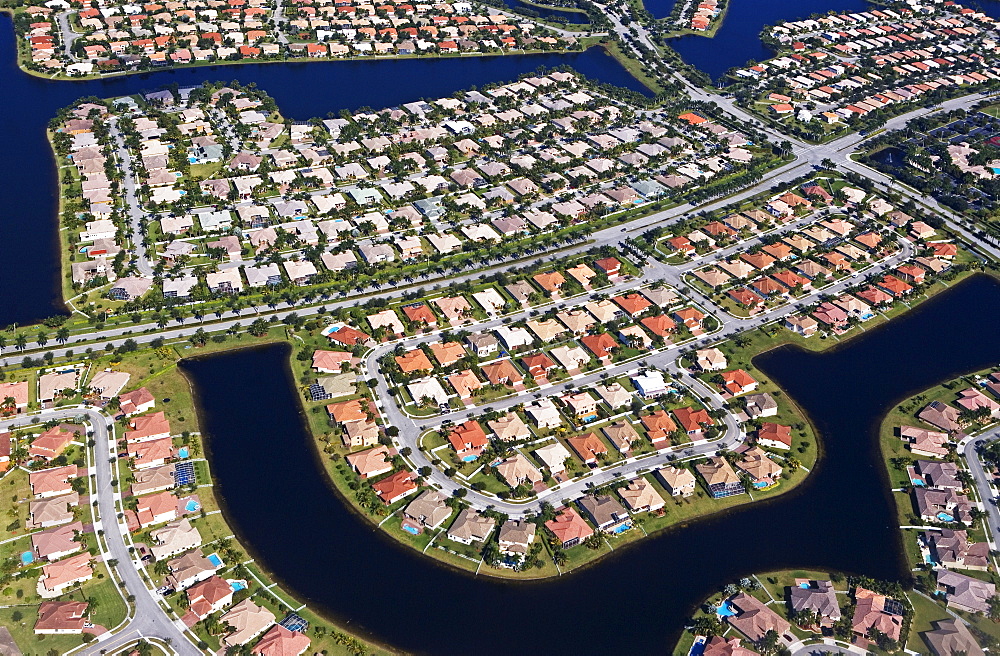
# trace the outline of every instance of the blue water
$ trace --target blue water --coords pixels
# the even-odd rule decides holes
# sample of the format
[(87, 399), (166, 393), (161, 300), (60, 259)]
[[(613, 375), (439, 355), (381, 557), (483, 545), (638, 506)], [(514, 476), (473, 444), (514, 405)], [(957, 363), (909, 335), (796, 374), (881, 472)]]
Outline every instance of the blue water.
[(477, 459), (478, 456), (469, 454), (471, 455), (462, 456), (462, 461), (465, 462), (471, 462)]
[(20, 558), (23, 565), (31, 564), (35, 560), (34, 555), (32, 551), (27, 551), (22, 553)]
[[(798, 20), (806, 18), (812, 14), (835, 10), (841, 14), (868, 10), (872, 7), (864, 0), (797, 0), (793, 3), (786, 0), (730, 0), (729, 7), (723, 19), (723, 23), (713, 39), (698, 35), (691, 35), (669, 40), (667, 44), (679, 53), (684, 61), (697, 67), (718, 81), (729, 68), (744, 66), (749, 60), (762, 61), (770, 58), (775, 54), (760, 41), (760, 34), (764, 28), (781, 20)], [(673, 0), (644, 0), (646, 8), (657, 17), (668, 16), (673, 6)]]
[(800, 582), (799, 587), (803, 589), (808, 589), (810, 588), (810, 584), (808, 583), (801, 583)]
[(57, 223), (56, 173), (45, 132), (48, 122), (57, 112), (82, 97), (92, 95), (103, 98), (154, 90), (168, 85), (193, 86), (205, 81), (236, 80), (263, 88), (275, 99), (285, 116), (302, 120), (366, 106), (381, 108), (421, 99), (448, 96), (459, 90), (492, 82), (508, 81), (543, 67), (569, 66), (590, 78), (648, 94), (648, 90), (599, 47), (578, 53), (483, 57), (256, 64), (216, 67), (198, 67), (86, 81), (53, 81), (24, 74), (16, 67), (13, 25), (9, 14), (0, 14), (0, 89), (5, 100), (0, 107), (0, 142), (5, 156), (0, 159), (0, 197), (4, 198), (3, 219), (0, 223), (0, 244), (17, 244), (18, 257), (0, 257), (0, 326), (31, 323), (65, 310), (61, 300)]
[(193, 156), (189, 156), (189, 163), (194, 164), (198, 162), (198, 158)]
[(924, 555), (924, 559), (926, 563), (931, 564), (935, 564), (936, 560), (935, 562), (933, 555), (929, 553), (928, 553)]
[[(571, 24), (585, 24), (589, 23), (589, 19), (588, 14), (574, 11), (564, 11), (554, 7), (542, 7), (526, 4), (517, 0), (503, 0), (503, 4), (512, 9), (524, 12), (531, 16), (533, 13), (542, 18), (553, 19), (557, 22), (561, 20)], [(539, 0), (540, 4), (545, 4), (545, 0)]]
[(215, 553), (206, 556), (207, 560), (212, 563), (213, 566), (217, 567), (221, 567), (223, 562), (219, 556)]
[(951, 515), (945, 512), (941, 512), (936, 515), (938, 519), (944, 522), (952, 522), (956, 519)]
[(720, 617), (728, 617), (736, 615), (736, 611), (732, 607), (728, 601), (721, 604), (716, 608), (716, 614)]
[(1000, 168), (995, 167), (991, 167), (992, 172), (995, 174), (1000, 175)]
[(688, 653), (688, 656), (700, 656), (704, 653), (706, 640), (703, 636), (699, 636), (695, 641)]
[(618, 535), (630, 529), (631, 525), (625, 524), (617, 527), (610, 532), (613, 534)]
[(200, 504), (196, 501), (192, 499), (187, 501), (185, 506), (186, 511), (190, 512), (194, 512), (200, 509)]
[(189, 451), (188, 447), (181, 447), (178, 451), (178, 456), (181, 458), (187, 458), (189, 455)]
[(235, 592), (239, 591), (244, 590), (248, 587), (247, 586), (246, 582), (241, 580), (234, 580), (229, 581), (231, 589)]
[(403, 530), (413, 535), (418, 535), (420, 531), (418, 528), (409, 524), (403, 524), (402, 527)]
[(926, 486), (923, 480), (914, 478), (915, 479), (911, 479), (911, 483), (915, 486), (922, 487)]

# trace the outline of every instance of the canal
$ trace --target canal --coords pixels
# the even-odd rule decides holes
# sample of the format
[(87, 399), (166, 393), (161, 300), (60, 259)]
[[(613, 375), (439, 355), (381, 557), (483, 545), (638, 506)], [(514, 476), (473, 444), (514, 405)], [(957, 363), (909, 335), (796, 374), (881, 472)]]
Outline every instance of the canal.
[[(719, 80), (730, 68), (743, 66), (750, 60), (760, 62), (775, 55), (759, 38), (764, 27), (783, 21), (804, 19), (815, 13), (838, 12), (857, 12), (869, 10), (873, 6), (865, 0), (797, 0), (793, 3), (786, 0), (729, 0), (729, 5), (722, 25), (712, 39), (699, 35), (688, 35), (668, 40), (667, 45), (677, 51), (685, 62), (702, 70), (715, 80)], [(658, 17), (669, 16), (676, 0), (644, 0), (647, 9)]]
[(111, 97), (153, 90), (167, 85), (192, 86), (206, 81), (237, 80), (244, 84), (255, 83), (274, 97), (285, 116), (299, 120), (365, 106), (380, 108), (424, 98), (441, 97), (469, 87), (511, 80), (542, 67), (569, 66), (590, 78), (648, 94), (648, 90), (599, 47), (581, 53), (521, 55), (486, 57), (253, 64), (189, 68), (88, 81), (53, 81), (27, 75), (15, 65), (15, 38), (10, 15), (0, 13), (0, 141), (3, 145), (0, 161), (0, 194), (5, 202), (0, 218), (0, 242), (4, 251), (0, 261), (0, 326), (31, 323), (62, 311), (56, 215), (58, 204), (56, 171), (44, 130), (58, 110), (85, 96)]
[(213, 469), (228, 520), (257, 559), (302, 600), (353, 628), (403, 650), (431, 654), (491, 654), (530, 653), (616, 653), (655, 654), (670, 649), (692, 608), (718, 587), (752, 572), (803, 566), (903, 580), (906, 571), (876, 439), (880, 417), (901, 398), (955, 375), (999, 362), (1000, 284), (987, 276), (975, 276), (888, 324), (822, 354), (785, 346), (758, 357), (754, 362), (804, 408), (822, 435), (824, 455), (813, 474), (799, 489), (773, 501), (716, 516), (640, 542), (572, 575), (540, 583), (509, 583), (456, 571), (397, 545), (351, 511), (327, 483), (305, 427), (284, 346), (236, 351), (182, 363), (198, 396)]

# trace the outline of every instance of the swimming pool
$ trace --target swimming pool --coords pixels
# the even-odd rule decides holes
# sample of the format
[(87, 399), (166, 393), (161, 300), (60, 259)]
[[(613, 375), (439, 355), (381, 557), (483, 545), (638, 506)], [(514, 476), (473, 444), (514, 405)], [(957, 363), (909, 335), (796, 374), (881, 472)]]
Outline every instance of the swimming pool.
[(623, 524), (616, 527), (610, 531), (613, 535), (618, 535), (630, 529), (631, 525), (627, 524)]
[(247, 583), (242, 580), (230, 580), (228, 582), (233, 591), (236, 592), (247, 589)]
[(923, 480), (918, 478), (912, 478), (911, 481), (912, 485), (922, 487), (926, 486)]
[(403, 524), (401, 529), (413, 535), (419, 535), (420, 531), (417, 527), (410, 524)]
[(34, 555), (32, 551), (27, 551), (22, 553), (20, 558), (22, 565), (26, 565), (30, 564), (35, 560)]
[(728, 617), (736, 615), (736, 611), (732, 607), (728, 601), (726, 601), (718, 606), (716, 609), (717, 616), (722, 617)]
[(186, 511), (190, 512), (194, 512), (200, 509), (200, 503), (193, 499), (191, 499), (186, 502), (184, 507)]
[(198, 162), (198, 158), (193, 156), (189, 156), (188, 159), (190, 164), (195, 164)]
[(220, 557), (216, 553), (212, 553), (206, 557), (213, 566), (217, 567), (221, 567), (223, 562)]
[(470, 462), (476, 460), (478, 456), (476, 455), (471, 454), (462, 457), (462, 461), (465, 462)]
[(187, 447), (181, 447), (178, 451), (178, 456), (181, 458), (187, 458), (189, 455), (189, 448)]
[(952, 515), (945, 512), (939, 512), (937, 515), (937, 519), (946, 522), (954, 522), (955, 518)]

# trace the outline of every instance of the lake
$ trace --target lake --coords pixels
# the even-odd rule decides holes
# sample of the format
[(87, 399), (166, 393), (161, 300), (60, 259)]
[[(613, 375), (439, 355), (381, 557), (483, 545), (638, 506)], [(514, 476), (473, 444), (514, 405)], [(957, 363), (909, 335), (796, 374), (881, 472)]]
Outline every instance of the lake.
[[(822, 355), (785, 346), (758, 357), (755, 365), (771, 376), (805, 409), (822, 435), (824, 455), (811, 476), (797, 490), (775, 500), (716, 516), (638, 543), (576, 573), (542, 583), (513, 583), (459, 572), (396, 544), (347, 508), (344, 501), (328, 486), (302, 417), (294, 381), (287, 365), (288, 346), (242, 350), (183, 362), (182, 367), (198, 395), (211, 464), (228, 520), (252, 554), (301, 600), (377, 640), (419, 654), (521, 654), (529, 644), (533, 653), (614, 653), (661, 654), (671, 648), (692, 608), (721, 586), (750, 573), (789, 567), (809, 567), (901, 579), (908, 576), (876, 439), (879, 420), (895, 402), (940, 381), (1000, 361), (1000, 341), (993, 338), (1000, 316), (1000, 282), (978, 275), (931, 300), (917, 310)], [(566, 631), (566, 623), (617, 629)], [(458, 618), (455, 608), (477, 609)]]
[[(797, 0), (793, 3), (786, 0), (730, 0), (723, 24), (712, 39), (697, 35), (690, 35), (668, 40), (667, 45), (677, 51), (684, 61), (697, 67), (718, 81), (730, 68), (745, 65), (749, 60), (760, 61), (770, 58), (775, 54), (761, 42), (760, 35), (764, 28), (783, 20), (801, 20), (815, 13), (825, 13), (830, 10), (849, 13), (869, 10), (872, 6), (864, 0)], [(669, 16), (675, 0), (643, 0), (647, 8), (657, 17)]]
[(57, 212), (57, 181), (52, 156), (45, 137), (45, 128), (58, 110), (85, 96), (109, 97), (153, 90), (170, 84), (197, 85), (204, 81), (231, 80), (256, 84), (273, 96), (285, 115), (300, 120), (364, 106), (380, 108), (420, 99), (441, 97), (469, 87), (510, 80), (541, 67), (569, 66), (593, 79), (648, 93), (618, 62), (597, 47), (581, 53), (454, 58), (257, 64), (189, 68), (88, 81), (51, 81), (24, 74), (16, 65), (13, 27), (9, 15), (0, 13), (0, 85), (4, 100), (0, 105), (0, 143), (4, 143), (0, 167), (0, 194), (5, 199), (0, 221), (0, 239), (4, 255), (0, 260), (0, 325), (25, 324), (64, 311), (60, 292), (58, 245), (55, 217)]

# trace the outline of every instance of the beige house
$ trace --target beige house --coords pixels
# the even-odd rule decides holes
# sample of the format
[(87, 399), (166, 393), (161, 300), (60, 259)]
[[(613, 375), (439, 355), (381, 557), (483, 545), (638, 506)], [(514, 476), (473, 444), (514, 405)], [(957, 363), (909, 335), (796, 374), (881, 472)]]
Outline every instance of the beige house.
[(522, 484), (531, 487), (543, 480), (543, 477), (540, 471), (530, 463), (522, 453), (517, 453), (512, 457), (501, 462), (496, 466), (497, 472), (501, 475), (511, 488), (515, 488)]
[(276, 618), (272, 612), (266, 608), (258, 605), (248, 598), (236, 604), (220, 618), (221, 622), (235, 629), (233, 633), (227, 634), (223, 639), (223, 643), (228, 647), (237, 647), (246, 644), (261, 634), (274, 623)]
[(664, 500), (651, 484), (643, 476), (633, 480), (625, 487), (618, 490), (620, 497), (631, 512), (654, 512), (663, 508), (665, 504)]

